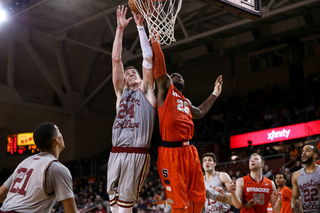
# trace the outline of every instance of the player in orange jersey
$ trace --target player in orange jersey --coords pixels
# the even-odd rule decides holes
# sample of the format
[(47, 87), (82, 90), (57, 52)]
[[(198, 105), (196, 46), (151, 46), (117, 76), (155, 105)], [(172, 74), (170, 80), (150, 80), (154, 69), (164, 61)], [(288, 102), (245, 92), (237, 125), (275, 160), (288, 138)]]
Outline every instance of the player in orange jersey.
[(292, 213), (291, 208), (292, 190), (285, 185), (286, 181), (287, 181), (286, 176), (284, 173), (277, 173), (275, 177), (275, 184), (276, 184), (279, 191), (282, 197), (282, 204), (281, 213)]
[(232, 198), (233, 205), (237, 208), (241, 208), (241, 213), (262, 213), (267, 212), (268, 201), (272, 206), (274, 212), (279, 213), (281, 208), (281, 196), (279, 192), (277, 192), (274, 182), (263, 176), (262, 171), (264, 164), (264, 160), (262, 156), (256, 153), (255, 153), (250, 156), (249, 163), (250, 174), (237, 180), (236, 184), (233, 183), (229, 188)]
[(160, 133), (162, 138), (161, 144), (158, 150), (158, 163), (157, 163), (159, 174), (166, 191), (167, 201), (172, 207), (172, 213), (181, 212), (201, 212), (206, 199), (205, 185), (201, 168), (201, 164), (197, 150), (191, 143), (194, 132), (194, 127), (192, 119), (200, 119), (207, 113), (221, 92), (223, 83), (221, 74), (216, 80), (213, 93), (199, 107), (193, 106), (189, 100), (185, 98), (182, 94), (184, 87), (184, 81), (182, 76), (176, 72), (169, 76), (166, 71), (166, 67), (163, 54), (160, 46), (156, 41), (152, 45), (154, 56), (153, 60), (154, 66), (154, 75), (158, 91), (157, 96)]

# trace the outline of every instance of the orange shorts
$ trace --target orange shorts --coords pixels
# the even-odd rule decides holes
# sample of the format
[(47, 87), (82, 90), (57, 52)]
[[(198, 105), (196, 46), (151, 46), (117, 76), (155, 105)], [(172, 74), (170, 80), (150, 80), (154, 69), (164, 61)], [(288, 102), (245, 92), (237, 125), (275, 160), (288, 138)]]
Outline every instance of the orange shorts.
[(205, 187), (201, 164), (198, 153), (196, 149), (193, 145), (191, 145), (184, 147), (179, 147), (171, 148), (159, 146), (158, 151), (158, 161), (157, 163), (159, 175), (161, 179), (163, 185), (166, 191), (167, 198), (167, 202), (174, 208), (184, 208), (188, 205), (188, 201), (203, 202), (206, 200)]

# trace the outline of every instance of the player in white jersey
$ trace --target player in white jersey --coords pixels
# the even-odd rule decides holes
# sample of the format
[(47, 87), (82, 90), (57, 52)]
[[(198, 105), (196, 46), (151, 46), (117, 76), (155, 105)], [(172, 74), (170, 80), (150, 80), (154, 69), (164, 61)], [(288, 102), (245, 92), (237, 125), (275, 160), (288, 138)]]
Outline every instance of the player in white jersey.
[(204, 209), (203, 212), (210, 213), (218, 213), (229, 212), (230, 210), (230, 205), (228, 204), (232, 204), (232, 200), (231, 195), (227, 193), (227, 188), (231, 185), (232, 181), (230, 177), (227, 173), (223, 172), (219, 172), (215, 170), (216, 165), (217, 161), (216, 157), (214, 153), (207, 153), (203, 155), (202, 160), (202, 166), (205, 174), (204, 177), (206, 190), (211, 189), (217, 191), (222, 191), (222, 194), (219, 194), (213, 199), (207, 196)]
[(124, 71), (121, 55), (122, 55), (122, 43), (124, 30), (133, 17), (126, 19), (127, 8), (123, 6), (119, 6), (117, 10), (117, 26), (115, 38), (113, 45), (112, 60), (113, 85), (117, 99), (116, 102), (116, 115), (112, 131), (112, 149), (109, 157), (107, 181), (107, 190), (109, 197), (111, 210), (113, 213), (122, 212), (120, 213), (130, 212), (138, 197), (143, 183), (149, 170), (149, 162), (150, 160), (149, 151), (155, 116), (156, 99), (154, 92), (153, 63), (152, 59), (153, 53), (143, 26), (143, 16), (132, 13), (135, 22), (137, 26), (143, 58), (142, 66), (143, 78), (142, 80), (137, 70), (133, 67), (129, 67)]
[(29, 213), (33, 212), (42, 213), (50, 213), (56, 201), (62, 202), (64, 209), (66, 213), (72, 213), (77, 212), (74, 196), (72, 189), (73, 184), (70, 172), (67, 168), (58, 161), (60, 153), (65, 147), (63, 137), (58, 127), (52, 123), (47, 122), (39, 125), (34, 131), (33, 135), (36, 146), (40, 149), (40, 153), (31, 156), (27, 158), (18, 165), (14, 172), (5, 182), (0, 188), (0, 200), (3, 204), (0, 210), (0, 212), (10, 212)]
[[(293, 173), (292, 178), (292, 193), (291, 208), (293, 213), (307, 212), (318, 213), (320, 212), (320, 166), (315, 163), (319, 152), (317, 147), (313, 145), (305, 145), (302, 152), (301, 156), (302, 164), (305, 164), (305, 167)], [(299, 200), (299, 195), (301, 198), (301, 206)]]

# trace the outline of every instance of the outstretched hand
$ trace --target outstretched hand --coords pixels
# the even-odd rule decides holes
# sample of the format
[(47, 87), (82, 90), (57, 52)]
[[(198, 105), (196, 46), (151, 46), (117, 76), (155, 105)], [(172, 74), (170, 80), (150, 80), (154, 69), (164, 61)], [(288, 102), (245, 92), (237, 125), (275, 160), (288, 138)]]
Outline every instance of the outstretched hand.
[(119, 4), (117, 11), (117, 27), (120, 29), (124, 29), (129, 23), (133, 18), (134, 17), (131, 17), (127, 19), (126, 20), (127, 7), (124, 7), (124, 5), (120, 6)]
[(132, 11), (133, 17), (135, 22), (137, 26), (138, 27), (143, 26), (144, 17), (142, 16), (143, 15), (137, 14), (136, 13)]
[(220, 76), (216, 79), (214, 87), (213, 95), (217, 96), (217, 98), (220, 94), (222, 90), (223, 81), (222, 76), (223, 75), (218, 75)]

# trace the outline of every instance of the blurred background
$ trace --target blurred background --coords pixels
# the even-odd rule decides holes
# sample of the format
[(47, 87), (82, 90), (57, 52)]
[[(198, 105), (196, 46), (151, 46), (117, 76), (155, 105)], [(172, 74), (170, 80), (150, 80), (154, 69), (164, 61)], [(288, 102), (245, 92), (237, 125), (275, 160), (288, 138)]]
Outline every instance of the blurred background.
[[(320, 0), (262, 0), (262, 18), (257, 20), (246, 19), (216, 7), (206, 1), (184, 0), (176, 22), (175, 31), (176, 42), (162, 46), (166, 59), (168, 73), (178, 72), (182, 74), (187, 85), (183, 94), (196, 106), (200, 105), (212, 92), (215, 79), (222, 73), (224, 82), (222, 93), (207, 115), (202, 120), (195, 120), (195, 133), (194, 140), (200, 156), (207, 152), (214, 152), (219, 160), (217, 170), (225, 171), (237, 177), (248, 172), (247, 157), (249, 153), (258, 152), (267, 158), (268, 169), (274, 172), (289, 169), (289, 174), (299, 167), (299, 153), (302, 146), (308, 143), (318, 144), (320, 135), (319, 126), (307, 126), (308, 122), (320, 120), (319, 86), (320, 70)], [(29, 145), (19, 146), (16, 142), (20, 133), (32, 132), (37, 125), (43, 122), (50, 121), (58, 125), (64, 137), (66, 148), (60, 156), (60, 161), (70, 169), (75, 181), (75, 191), (78, 195), (79, 209), (94, 205), (98, 210), (97, 199), (108, 200), (105, 190), (106, 165), (111, 147), (111, 132), (115, 111), (115, 96), (112, 83), (111, 54), (116, 25), (116, 9), (119, 4), (127, 5), (127, 1), (117, 0), (2, 0), (0, 6), (7, 15), (0, 14), (0, 97), (0, 184), (2, 184), (21, 160), (38, 151), (35, 146)], [(148, 206), (144, 211), (157, 211), (153, 199), (164, 200), (163, 189), (157, 175), (156, 163), (158, 146), (161, 141), (156, 120), (151, 149), (152, 168), (141, 195), (143, 199), (137, 203)], [(283, 126), (301, 124), (306, 126), (305, 134), (295, 138), (280, 138), (275, 141), (258, 141), (249, 137), (235, 142), (243, 145), (231, 149), (231, 136), (263, 130), (282, 130)], [(123, 61), (125, 66), (133, 65), (141, 70), (142, 57), (135, 24), (133, 20), (125, 30), (123, 45)], [(251, 140), (252, 147), (248, 146)]]

